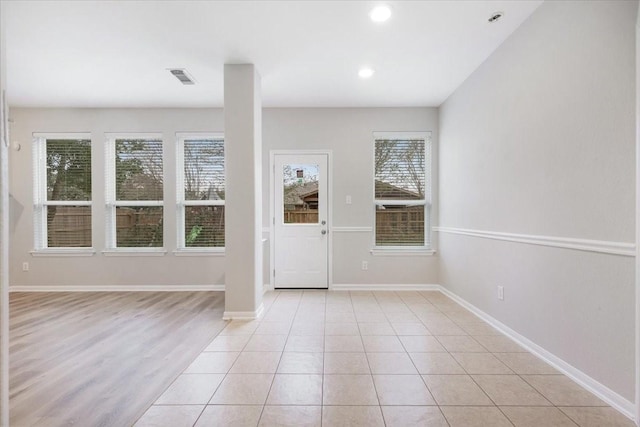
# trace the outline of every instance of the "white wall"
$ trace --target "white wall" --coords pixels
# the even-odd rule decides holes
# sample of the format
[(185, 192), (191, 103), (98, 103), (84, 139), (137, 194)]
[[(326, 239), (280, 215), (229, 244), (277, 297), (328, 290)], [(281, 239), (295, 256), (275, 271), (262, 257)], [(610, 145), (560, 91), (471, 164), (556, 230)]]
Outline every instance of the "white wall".
[[(640, 187), (638, 184), (640, 181), (640, 7), (636, 19), (636, 93), (636, 242), (640, 242)], [(640, 255), (640, 248), (636, 248), (636, 340), (636, 374), (635, 401), (636, 405), (635, 416), (636, 425), (640, 427)]]
[[(637, 2), (582, 2), (545, 2), (508, 40), (496, 50), (440, 108), (440, 220), (442, 227), (533, 235), (633, 243), (635, 239), (635, 63), (635, 25)], [(615, 255), (501, 241), (441, 232), (439, 238), (441, 257), (441, 282), (450, 290), (612, 390), (628, 402), (634, 401), (634, 257)], [(497, 301), (497, 285), (505, 286), (505, 301)]]
[[(265, 109), (263, 126), (264, 154), (277, 149), (329, 149), (333, 151), (333, 225), (334, 233), (333, 280), (335, 284), (437, 284), (437, 256), (371, 256), (370, 251), (373, 244), (373, 230), (366, 232), (344, 232), (339, 230), (343, 227), (374, 227), (373, 184), (373, 169), (374, 147), (372, 137), (373, 131), (432, 131), (433, 158), (437, 159), (438, 134), (437, 129), (438, 114), (436, 108), (382, 108), (360, 109), (315, 108), (311, 109)], [(264, 195), (268, 198), (269, 158), (265, 156), (263, 165)], [(434, 193), (433, 199), (437, 202), (437, 162), (434, 162), (432, 174), (435, 180), (433, 185)], [(361, 261), (368, 261), (368, 271), (361, 271)], [(265, 209), (263, 223), (267, 226), (269, 209)], [(352, 205), (346, 205), (346, 195), (352, 195)], [(432, 218), (432, 224), (438, 224), (437, 211)], [(265, 198), (265, 206), (269, 206), (269, 200)]]
[[(12, 237), (10, 268), (12, 286), (173, 285), (203, 285), (224, 283), (224, 257), (176, 257), (171, 253), (176, 247), (176, 213), (170, 202), (175, 199), (175, 133), (189, 131), (223, 131), (222, 109), (34, 109), (14, 108), (12, 112), (12, 139), (21, 143), (22, 150), (11, 153), (11, 191), (17, 202), (23, 206), (22, 214), (15, 221), (15, 231)], [(29, 252), (33, 249), (32, 213), (32, 132), (92, 132), (94, 145), (92, 165), (95, 177), (104, 176), (104, 132), (163, 132), (165, 139), (165, 243), (168, 253), (163, 257), (106, 257), (101, 254), (105, 239), (102, 227), (94, 227), (93, 240), (97, 253), (91, 257), (32, 257)], [(437, 108), (392, 108), (387, 109), (265, 109), (263, 119), (263, 200), (263, 226), (268, 227), (269, 198), (268, 179), (269, 150), (291, 148), (333, 150), (334, 202), (334, 226), (373, 227), (373, 131), (433, 131), (434, 157), (437, 153)], [(437, 283), (437, 257), (373, 257), (369, 254), (373, 240), (373, 231), (365, 233), (334, 233), (333, 283), (342, 284), (396, 283), (403, 284)], [(95, 179), (93, 183), (93, 220), (95, 224), (104, 224), (104, 180)], [(361, 271), (361, 260), (369, 260), (369, 271)], [(352, 195), (353, 204), (347, 206), (344, 202), (346, 194)], [(30, 262), (30, 271), (22, 272), (23, 261)]]
[[(8, 169), (9, 165), (7, 144), (9, 143), (4, 136), (8, 135), (7, 128), (7, 117), (8, 111), (5, 111), (0, 124), (0, 426), (8, 426), (8, 401), (9, 393), (8, 364), (9, 350), (8, 299), (9, 274), (8, 270), (9, 260), (9, 214), (8, 197), (9, 191), (8, 176)], [(0, 1), (0, 102), (2, 102), (2, 95), (6, 88), (6, 49), (5, 22), (6, 16), (5, 3)], [(0, 105), (0, 110), (5, 106)]]

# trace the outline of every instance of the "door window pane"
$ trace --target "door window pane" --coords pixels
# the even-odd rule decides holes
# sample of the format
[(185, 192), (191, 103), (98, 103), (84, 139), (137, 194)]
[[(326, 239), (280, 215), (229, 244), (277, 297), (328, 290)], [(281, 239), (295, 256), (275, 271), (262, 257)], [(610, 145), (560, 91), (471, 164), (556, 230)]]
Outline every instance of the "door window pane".
[(318, 215), (319, 185), (318, 187), (319, 171), (319, 165), (315, 164), (289, 164), (283, 166), (283, 215), (285, 224), (317, 224), (319, 220)]

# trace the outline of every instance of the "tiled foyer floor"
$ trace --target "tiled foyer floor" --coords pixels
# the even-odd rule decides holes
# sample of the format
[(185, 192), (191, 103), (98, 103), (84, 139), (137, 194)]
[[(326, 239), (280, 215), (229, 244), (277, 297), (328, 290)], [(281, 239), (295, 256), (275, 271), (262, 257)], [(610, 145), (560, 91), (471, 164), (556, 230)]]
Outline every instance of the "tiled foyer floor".
[(352, 292), (288, 291), (265, 294), (265, 314), (259, 321), (231, 322), (137, 422), (136, 426), (322, 426), (531, 426), (634, 426), (632, 422), (439, 292)]

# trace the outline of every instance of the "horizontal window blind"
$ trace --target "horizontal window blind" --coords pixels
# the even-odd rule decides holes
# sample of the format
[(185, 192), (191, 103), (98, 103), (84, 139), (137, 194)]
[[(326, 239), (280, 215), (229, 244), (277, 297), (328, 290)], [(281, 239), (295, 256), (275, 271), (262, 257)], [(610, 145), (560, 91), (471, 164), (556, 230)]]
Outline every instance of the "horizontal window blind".
[(109, 183), (107, 187), (108, 219), (108, 234), (107, 239), (109, 247), (122, 248), (154, 248), (163, 247), (164, 194), (163, 189), (163, 142), (161, 136), (152, 135), (128, 136), (117, 136), (110, 138), (109, 147), (112, 165), (108, 171)]
[(375, 141), (375, 199), (413, 200), (423, 200), (425, 196), (425, 141), (416, 139), (406, 140), (379, 139)]
[(91, 201), (91, 140), (68, 140), (46, 139), (46, 157), (47, 201), (74, 201), (78, 200)]
[(36, 236), (36, 247), (40, 248), (47, 247), (51, 248), (62, 247), (92, 247), (91, 231), (92, 223), (91, 203), (92, 197), (91, 164), (91, 141), (87, 139), (67, 139), (45, 138), (41, 140), (41, 147), (37, 148), (44, 157), (45, 172), (36, 175), (46, 181), (37, 184), (43, 191), (43, 197), (47, 200), (39, 200), (36, 204), (36, 214), (44, 217), (39, 221), (44, 226), (37, 229), (41, 231), (46, 230), (46, 236)]
[(185, 200), (225, 200), (225, 195), (224, 142), (222, 139), (186, 139), (184, 142), (184, 190)]
[(423, 246), (425, 233), (425, 205), (419, 205), (415, 206), (407, 205), (395, 205), (391, 206), (376, 206), (376, 246)]
[(425, 240), (426, 208), (428, 193), (427, 173), (426, 142), (424, 138), (388, 138), (390, 139), (375, 139), (375, 175), (374, 182), (375, 204), (375, 245), (396, 247), (411, 246), (425, 246)]
[(185, 247), (225, 247), (225, 206), (185, 206)]
[(44, 208), (47, 216), (47, 247), (51, 248), (60, 247), (92, 247), (92, 221), (91, 206), (68, 206), (48, 205)]
[(119, 206), (115, 208), (116, 220), (116, 247), (163, 247), (163, 207)]
[(183, 229), (180, 237), (181, 247), (190, 248), (221, 248), (225, 246), (225, 184), (224, 139), (220, 137), (203, 136), (182, 138), (181, 142), (183, 162), (182, 173), (182, 195), (180, 216)]
[(115, 139), (115, 170), (116, 200), (123, 201), (158, 201), (163, 200), (163, 154), (162, 139)]

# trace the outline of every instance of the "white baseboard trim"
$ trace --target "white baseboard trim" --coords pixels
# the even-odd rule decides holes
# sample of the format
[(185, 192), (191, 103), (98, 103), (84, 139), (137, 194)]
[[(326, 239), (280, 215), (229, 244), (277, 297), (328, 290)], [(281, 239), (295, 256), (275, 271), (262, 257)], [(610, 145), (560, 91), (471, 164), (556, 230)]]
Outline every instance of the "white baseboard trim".
[(431, 284), (332, 284), (329, 289), (335, 291), (437, 291), (441, 289), (441, 285)]
[(509, 233), (448, 227), (433, 227), (433, 231), (444, 233), (461, 235), (489, 239), (544, 246), (616, 255), (632, 257), (636, 257), (636, 246), (634, 243), (610, 241), (604, 241), (584, 239), (549, 236)]
[(576, 368), (520, 334), (444, 287), (440, 285), (440, 291), (488, 323), (508, 337), (561, 372), (617, 410), (629, 418), (633, 420), (635, 416), (636, 406), (634, 402), (629, 401), (625, 398)]
[(225, 311), (223, 314), (223, 320), (254, 320), (259, 318), (262, 314), (264, 310), (264, 305), (261, 303), (257, 310), (253, 311)]
[(9, 292), (142, 292), (146, 291), (155, 292), (166, 292), (216, 291), (225, 291), (225, 285), (103, 285), (91, 286), (87, 285), (81, 286), (66, 285), (62, 286), (41, 286), (15, 285), (9, 287)]
[(274, 287), (270, 284), (265, 283), (263, 288), (265, 293), (266, 292), (273, 291), (274, 289)]

